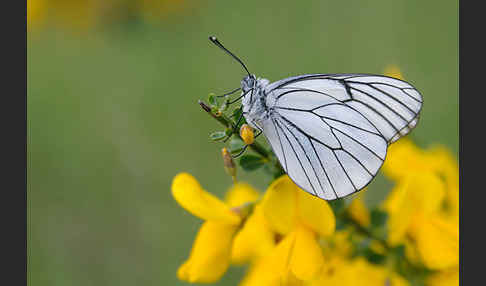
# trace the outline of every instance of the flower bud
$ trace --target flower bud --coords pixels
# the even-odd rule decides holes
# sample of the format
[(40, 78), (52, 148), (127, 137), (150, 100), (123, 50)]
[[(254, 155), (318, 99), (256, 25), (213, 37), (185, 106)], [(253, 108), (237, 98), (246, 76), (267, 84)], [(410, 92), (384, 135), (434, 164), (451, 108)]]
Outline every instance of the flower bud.
[(249, 145), (253, 143), (254, 141), (254, 133), (252, 129), (249, 125), (245, 124), (243, 124), (240, 129), (240, 136), (247, 145)]
[(395, 78), (402, 80), (403, 80), (403, 78), (402, 74), (400, 70), (397, 66), (393, 65), (389, 65), (391, 66), (387, 66), (384, 71), (384, 75)]
[(236, 180), (236, 167), (233, 160), (231, 155), (226, 147), (222, 149), (222, 154), (224, 165), (225, 171), (232, 177), (235, 182)]

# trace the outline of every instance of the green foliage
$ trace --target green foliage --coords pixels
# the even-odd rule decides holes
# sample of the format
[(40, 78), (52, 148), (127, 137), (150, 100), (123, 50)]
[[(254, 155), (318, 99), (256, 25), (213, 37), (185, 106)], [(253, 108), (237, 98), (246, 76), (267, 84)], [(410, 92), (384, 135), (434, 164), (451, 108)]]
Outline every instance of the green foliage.
[(373, 208), (370, 213), (370, 217), (371, 225), (375, 228), (377, 228), (384, 227), (386, 223), (388, 218), (388, 214), (384, 211), (377, 208)]
[(245, 144), (240, 138), (234, 137), (229, 142), (229, 149), (230, 153), (235, 154), (240, 152), (245, 146)]
[(385, 240), (387, 236), (387, 226), (388, 214), (382, 210), (378, 209), (379, 208), (375, 208), (371, 210), (370, 214), (371, 228), (371, 232), (377, 237), (381, 239)]
[(265, 164), (265, 160), (262, 157), (254, 155), (242, 155), (239, 161), (240, 166), (246, 171), (252, 171), (256, 170), (260, 168)]
[(218, 103), (216, 97), (212, 92), (208, 97), (208, 101), (211, 106), (213, 107), (217, 107), (218, 105)]
[(210, 134), (210, 139), (214, 141), (219, 141), (223, 140), (227, 135), (226, 132), (221, 131), (217, 131)]

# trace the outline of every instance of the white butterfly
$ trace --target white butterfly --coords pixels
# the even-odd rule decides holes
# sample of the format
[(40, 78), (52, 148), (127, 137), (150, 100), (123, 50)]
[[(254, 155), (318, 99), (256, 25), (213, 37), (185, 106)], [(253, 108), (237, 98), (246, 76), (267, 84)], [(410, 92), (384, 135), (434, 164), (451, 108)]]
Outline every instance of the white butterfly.
[(227, 52), (242, 64), (248, 74), (241, 82), (243, 115), (250, 126), (263, 132), (284, 170), (299, 187), (311, 194), (327, 200), (332, 200), (344, 197), (363, 189), (374, 177), (385, 160), (388, 146), (411, 131), (417, 124), (422, 104), (422, 96), (413, 86), (404, 81), (386, 76), (362, 74), (310, 74), (286, 78), (273, 83), (250, 74), (243, 63), (235, 56), (221, 45), (216, 38), (210, 37), (211, 41)]

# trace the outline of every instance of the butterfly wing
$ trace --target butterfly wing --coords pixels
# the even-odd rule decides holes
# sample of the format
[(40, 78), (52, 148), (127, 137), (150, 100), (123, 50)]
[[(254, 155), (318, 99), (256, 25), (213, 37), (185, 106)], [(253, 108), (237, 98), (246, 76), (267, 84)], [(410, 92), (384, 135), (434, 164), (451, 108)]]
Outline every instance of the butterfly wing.
[(387, 146), (409, 132), (416, 125), (422, 104), (422, 98), (416, 89), (406, 82), (385, 76), (351, 74), (319, 75), (294, 76), (266, 86), (267, 102), (269, 109), (268, 118), (263, 121), (263, 131), (284, 169), (294, 182), (308, 192), (327, 200), (341, 198), (364, 188), (374, 177), (383, 163), (386, 155)]

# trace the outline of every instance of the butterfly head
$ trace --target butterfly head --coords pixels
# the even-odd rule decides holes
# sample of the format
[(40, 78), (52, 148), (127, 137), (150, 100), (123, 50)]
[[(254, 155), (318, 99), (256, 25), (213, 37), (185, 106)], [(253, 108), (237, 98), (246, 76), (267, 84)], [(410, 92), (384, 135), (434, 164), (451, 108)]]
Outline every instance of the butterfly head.
[(255, 89), (255, 88), (257, 81), (255, 75), (248, 75), (243, 78), (241, 82), (241, 88), (243, 93), (248, 93), (251, 89)]
[(244, 96), (242, 99), (243, 113), (248, 123), (253, 127), (261, 130), (262, 128), (260, 122), (267, 114), (267, 108), (265, 100), (266, 98), (264, 90), (265, 86), (269, 84), (269, 80), (262, 78), (257, 78), (253, 75), (245, 77), (241, 82), (242, 93)]

